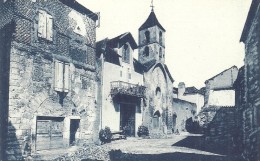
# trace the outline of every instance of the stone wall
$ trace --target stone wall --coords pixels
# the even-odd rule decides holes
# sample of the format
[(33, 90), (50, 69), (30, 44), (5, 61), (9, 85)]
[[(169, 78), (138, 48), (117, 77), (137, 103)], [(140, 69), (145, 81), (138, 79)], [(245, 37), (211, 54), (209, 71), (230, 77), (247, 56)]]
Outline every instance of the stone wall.
[[(253, 1), (250, 11), (250, 20), (246, 21), (253, 21), (248, 27), (248, 33), (243, 41), (245, 44), (245, 60), (244, 58), (245, 66), (245, 89), (246, 105), (244, 113), (244, 118), (245, 146), (244, 155), (251, 161), (255, 160), (259, 160), (260, 156), (259, 152), (260, 150), (260, 96), (259, 98), (260, 92), (260, 52), (260, 48), (259, 44), (260, 40), (260, 36), (259, 32), (260, 26), (259, 21), (260, 23), (259, 1)], [(255, 10), (253, 11), (253, 7)], [(250, 24), (245, 24), (248, 25)]]
[(230, 154), (235, 152), (238, 140), (237, 139), (237, 132), (235, 116), (236, 108), (224, 107), (219, 107), (215, 108), (211, 108), (211, 110), (205, 111), (204, 112), (208, 113), (212, 119), (208, 124), (206, 129), (205, 131), (205, 135), (207, 142), (216, 146), (219, 145), (223, 151), (225, 151), (229, 153)]
[[(37, 137), (36, 132), (36, 126), (37, 117), (41, 116), (50, 117), (59, 117), (64, 119), (64, 129), (63, 134), (64, 142), (64, 146), (68, 146), (69, 142), (68, 120), (73, 119), (80, 119), (79, 131), (76, 136), (76, 143), (81, 144), (88, 143), (92, 143), (98, 139), (99, 121), (99, 109), (96, 105), (96, 84), (95, 61), (95, 20), (93, 16), (85, 15), (86, 13), (76, 11), (58, 0), (36, 1), (38, 2), (17, 0), (19, 1), (8, 1), (9, 7), (2, 17), (13, 17), (14, 27), (14, 32), (9, 32), (12, 37), (10, 45), (6, 50), (6, 55), (10, 55), (10, 69), (8, 72), (8, 64), (4, 64), (4, 69), (7, 69), (6, 73), (10, 72), (9, 76), (10, 80), (7, 85), (9, 84), (9, 95), (0, 95), (0, 99), (9, 100), (5, 108), (9, 108), (8, 115), (8, 123), (7, 138), (5, 138), (6, 145), (6, 160), (20, 160), (31, 152), (34, 153), (37, 148), (36, 141)], [(58, 92), (54, 89), (55, 75), (55, 67), (54, 63), (56, 59), (69, 65), (69, 92)], [(39, 9), (44, 10), (51, 14), (53, 18), (53, 41), (49, 42), (45, 40), (41, 39), (37, 36), (39, 22), (38, 13)], [(13, 16), (8, 13), (14, 9)], [(1, 85), (5, 84), (1, 78)], [(81, 32), (76, 31), (79, 27)], [(2, 22), (6, 19), (0, 19)], [(6, 90), (1, 89), (1, 92)]]
[[(154, 59), (159, 60), (159, 48), (161, 45), (162, 52), (162, 56), (161, 60), (164, 64), (165, 60), (165, 32), (163, 32), (158, 26), (155, 26), (139, 31), (139, 60), (141, 63), (145, 63), (150, 61)], [(146, 41), (145, 32), (148, 31), (150, 32), (150, 41), (148, 44)], [(144, 53), (145, 47), (148, 46), (149, 48), (149, 56), (146, 56)], [(162, 33), (162, 44), (159, 44), (159, 34), (160, 30)]]
[(196, 112), (196, 108), (197, 108), (195, 103), (193, 103), (179, 99), (175, 98), (173, 98), (172, 107), (172, 112), (173, 114), (171, 118), (168, 119), (174, 119), (175, 116), (176, 118), (176, 124), (173, 128), (173, 131), (176, 132), (177, 128), (179, 132), (186, 131), (186, 121), (191, 118), (194, 119)]

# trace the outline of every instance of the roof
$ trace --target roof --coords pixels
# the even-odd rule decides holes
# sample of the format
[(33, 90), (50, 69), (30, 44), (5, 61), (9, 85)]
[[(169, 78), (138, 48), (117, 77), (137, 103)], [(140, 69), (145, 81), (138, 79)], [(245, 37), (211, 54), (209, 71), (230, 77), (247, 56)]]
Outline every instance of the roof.
[(152, 60), (147, 62), (143, 64), (143, 66), (146, 72), (152, 68), (156, 63), (156, 60), (154, 59)]
[[(177, 98), (173, 98), (173, 103), (177, 103), (181, 102), (182, 103), (186, 103), (192, 105), (192, 106), (196, 106), (196, 104), (188, 101)], [(196, 108), (197, 107), (195, 107), (195, 108)]]
[(86, 8), (75, 0), (58, 0), (60, 1), (64, 4), (79, 12), (83, 14), (85, 14), (90, 18), (95, 21), (98, 20), (98, 15), (94, 13), (88, 9)]
[[(138, 48), (137, 47), (137, 45), (135, 41), (130, 32), (127, 32), (111, 39), (106, 38), (97, 42), (96, 45), (96, 56), (99, 57), (100, 57), (101, 53), (104, 53), (105, 61), (118, 65), (120, 65), (119, 57), (121, 57), (117, 52), (115, 49), (123, 45), (127, 42), (129, 42), (130, 46), (134, 49)], [(144, 67), (140, 67), (140, 65), (135, 62), (134, 63), (134, 64), (137, 69), (138, 73), (142, 73), (144, 71), (139, 69)]]
[(133, 63), (135, 72), (142, 74), (143, 74), (144, 70), (144, 68), (142, 64), (137, 60), (134, 58)]
[(108, 41), (108, 46), (112, 48), (118, 48), (118, 44), (119, 46), (120, 47), (126, 43), (126, 42), (130, 42), (129, 43), (132, 48), (133, 49), (137, 49), (137, 45), (131, 33), (129, 32), (125, 32), (127, 33), (124, 33), (118, 36), (113, 38)]
[(245, 66), (242, 66), (239, 70), (237, 78), (233, 85), (234, 88), (241, 88), (240, 85), (241, 87), (241, 83), (244, 87), (245, 75)]
[(166, 31), (159, 22), (153, 10), (152, 10), (148, 18), (147, 19), (139, 29), (139, 31), (145, 29), (149, 28), (150, 27), (156, 26), (156, 25), (160, 28), (165, 32)]
[(205, 83), (210, 80), (213, 80), (214, 79), (225, 72), (231, 69), (236, 68), (237, 70), (237, 67), (235, 65), (225, 70), (220, 73), (205, 81)]
[(99, 57), (103, 52), (105, 59), (105, 61), (118, 65), (120, 65), (120, 63), (119, 59), (120, 55), (118, 55), (118, 54), (114, 49), (107, 46), (107, 44), (109, 40), (110, 39), (106, 38), (102, 40), (97, 42), (96, 45), (96, 56)]
[(200, 93), (203, 95), (205, 95), (206, 91), (206, 87), (202, 87), (200, 90)]
[(174, 82), (174, 81), (173, 77), (172, 77), (170, 72), (166, 64), (164, 64), (165, 69), (171, 81)]
[(173, 93), (176, 94), (178, 93), (178, 88), (174, 87), (173, 88)]
[(251, 27), (254, 19), (256, 17), (257, 11), (258, 8), (260, 4), (260, 0), (253, 0), (251, 4), (250, 10), (249, 10), (248, 14), (244, 27), (240, 40), (240, 42), (245, 42), (249, 33)]
[(198, 94), (196, 93), (203, 95), (203, 93), (195, 87), (193, 86), (191, 87), (186, 87), (185, 90), (184, 94)]

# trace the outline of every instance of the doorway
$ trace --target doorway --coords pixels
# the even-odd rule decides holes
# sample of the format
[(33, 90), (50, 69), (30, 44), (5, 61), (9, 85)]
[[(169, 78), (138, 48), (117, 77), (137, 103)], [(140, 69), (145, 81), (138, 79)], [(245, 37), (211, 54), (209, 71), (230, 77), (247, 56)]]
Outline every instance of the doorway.
[(136, 106), (133, 104), (120, 104), (120, 130), (124, 130), (125, 134), (128, 136), (135, 136), (135, 120)]
[(70, 142), (69, 140), (70, 145), (75, 145), (76, 143), (76, 134), (79, 128), (80, 120), (78, 119), (71, 119), (70, 124)]

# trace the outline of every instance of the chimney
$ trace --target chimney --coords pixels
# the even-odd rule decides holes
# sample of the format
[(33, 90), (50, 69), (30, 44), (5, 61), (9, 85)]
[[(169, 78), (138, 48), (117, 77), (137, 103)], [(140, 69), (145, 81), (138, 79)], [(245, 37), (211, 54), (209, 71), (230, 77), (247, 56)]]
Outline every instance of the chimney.
[(180, 82), (178, 85), (178, 98), (180, 98), (184, 95), (185, 91), (185, 83), (184, 82)]

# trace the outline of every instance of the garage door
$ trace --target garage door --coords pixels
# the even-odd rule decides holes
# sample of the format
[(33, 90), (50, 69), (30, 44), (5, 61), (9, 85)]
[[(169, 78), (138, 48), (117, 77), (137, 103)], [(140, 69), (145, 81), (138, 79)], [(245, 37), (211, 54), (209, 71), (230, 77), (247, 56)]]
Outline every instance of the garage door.
[(39, 150), (47, 150), (51, 149), (62, 148), (63, 146), (63, 136), (64, 118), (62, 117), (37, 117), (37, 122), (36, 145), (36, 149)]

